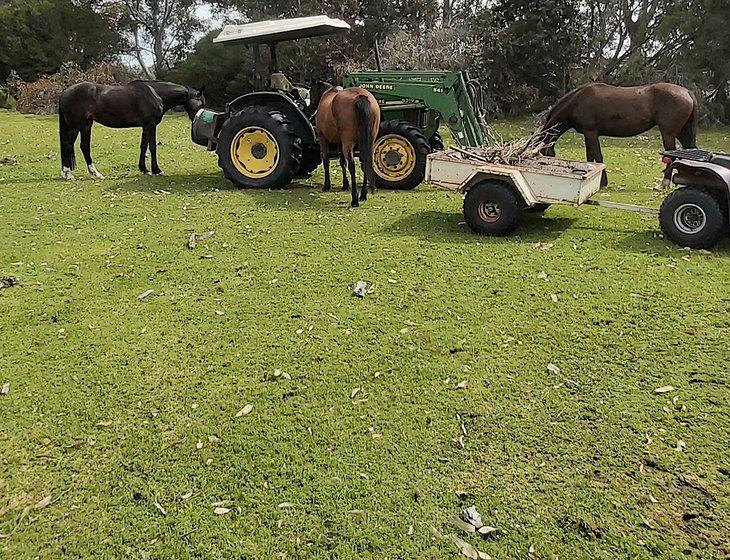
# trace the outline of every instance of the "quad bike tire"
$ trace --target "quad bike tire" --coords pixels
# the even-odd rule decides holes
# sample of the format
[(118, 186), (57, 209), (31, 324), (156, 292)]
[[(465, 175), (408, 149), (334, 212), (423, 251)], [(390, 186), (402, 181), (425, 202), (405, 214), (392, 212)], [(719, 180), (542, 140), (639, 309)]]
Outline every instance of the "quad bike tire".
[(429, 142), (418, 127), (403, 121), (390, 120), (381, 123), (379, 135), (375, 142), (373, 153), (373, 167), (375, 183), (378, 188), (397, 190), (412, 190), (423, 181), (425, 175), (426, 157), (432, 150)]
[(659, 212), (659, 222), (661, 230), (668, 239), (679, 246), (697, 249), (707, 249), (715, 245), (727, 230), (728, 222), (727, 212), (720, 200), (712, 191), (698, 187), (688, 186), (677, 189), (668, 195), (661, 204)]
[(223, 125), (219, 134), (217, 147), (218, 163), (227, 179), (239, 188), (283, 188), (294, 178), (299, 169), (302, 158), (301, 139), (295, 132), (290, 122), (283, 113), (263, 106), (253, 106), (245, 108), (229, 117)]

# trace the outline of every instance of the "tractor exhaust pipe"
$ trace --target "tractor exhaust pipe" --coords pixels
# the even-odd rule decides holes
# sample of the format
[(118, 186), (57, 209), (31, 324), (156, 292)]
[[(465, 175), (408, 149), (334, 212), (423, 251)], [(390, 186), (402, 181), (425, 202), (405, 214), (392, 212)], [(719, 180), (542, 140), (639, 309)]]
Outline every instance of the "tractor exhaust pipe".
[(376, 37), (374, 47), (376, 66), (378, 72), (382, 72), (381, 53), (380, 55), (379, 43), (377, 38)]

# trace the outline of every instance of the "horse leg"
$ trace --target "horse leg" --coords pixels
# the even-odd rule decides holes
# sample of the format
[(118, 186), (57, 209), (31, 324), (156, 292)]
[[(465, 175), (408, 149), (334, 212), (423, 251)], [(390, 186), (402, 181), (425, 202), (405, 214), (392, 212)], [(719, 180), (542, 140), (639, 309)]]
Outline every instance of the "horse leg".
[(148, 146), (147, 128), (143, 126), (142, 131), (140, 147), (140, 154), (138, 166), (140, 172), (144, 174), (148, 174), (149, 172), (146, 166), (146, 154)]
[(162, 175), (163, 173), (158, 164), (157, 157), (156, 124), (152, 124), (149, 128), (147, 134), (151, 159), (151, 168), (152, 174), (157, 175)]
[(76, 139), (79, 134), (79, 129), (67, 129), (62, 131), (61, 140), (62, 170), (62, 178), (66, 180), (73, 180), (74, 178), (72, 171), (75, 167), (75, 156), (74, 152)]
[(341, 191), (345, 191), (349, 190), (349, 183), (347, 173), (348, 172), (347, 167), (347, 162), (343, 152), (341, 151), (339, 161), (342, 172), (343, 178), (343, 185)]
[(360, 200), (363, 201), (367, 200), (368, 181), (367, 172), (361, 157), (361, 169), (363, 176), (363, 183), (360, 196)]
[[(587, 161), (603, 163), (603, 158), (600, 145), (599, 136), (597, 131), (584, 131), (584, 135)], [(601, 187), (605, 187), (608, 183), (607, 174), (604, 168), (602, 173), (601, 182)]]
[(96, 168), (93, 162), (91, 154), (91, 132), (93, 124), (91, 120), (83, 124), (81, 131), (81, 137), (80, 146), (86, 162), (88, 171), (91, 176), (97, 179), (104, 179), (104, 177)]
[(328, 157), (329, 148), (328, 143), (325, 139), (320, 136), (320, 150), (322, 162), (324, 170), (324, 184), (321, 192), (327, 192), (331, 189), (330, 168), (329, 155)]
[[(664, 150), (676, 150), (676, 135), (672, 135), (661, 129), (660, 129), (663, 145)], [(659, 190), (664, 190), (669, 187), (671, 182), (672, 170), (667, 166), (663, 173), (663, 178), (659, 186)]]
[(351, 203), (351, 207), (358, 207), (359, 205), (356, 178), (356, 171), (354, 155), (354, 146), (350, 144), (346, 146), (343, 142), (343, 150), (347, 155), (346, 157), (350, 174), (351, 184), (351, 192), (352, 198)]

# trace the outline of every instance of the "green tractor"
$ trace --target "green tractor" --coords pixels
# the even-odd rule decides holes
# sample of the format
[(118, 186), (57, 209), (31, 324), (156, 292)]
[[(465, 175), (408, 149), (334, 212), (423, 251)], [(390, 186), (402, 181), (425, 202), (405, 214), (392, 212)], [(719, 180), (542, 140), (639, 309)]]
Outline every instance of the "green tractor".
[[(319, 146), (313, 124), (314, 108), (309, 106), (307, 86), (292, 83), (278, 68), (276, 46), (279, 42), (346, 32), (351, 28), (346, 22), (324, 16), (314, 16), (228, 26), (214, 39), (214, 43), (240, 43), (252, 45), (254, 52), (256, 81), (262, 90), (238, 97), (227, 104), (224, 113), (202, 108), (192, 121), (192, 141), (217, 152), (219, 165), (228, 179), (239, 187), (282, 188), (297, 177), (307, 176), (321, 164)], [(456, 142), (462, 146), (481, 146), (487, 141), (482, 90), (478, 82), (470, 79), (466, 72), (373, 72), (354, 72), (344, 77), (342, 87), (360, 86), (373, 93), (381, 107), (381, 128), (372, 154), (377, 187), (389, 189), (413, 189), (424, 179), (427, 153), (444, 148), (438, 130), (442, 122), (448, 126)], [(261, 47), (264, 43), (270, 50), (270, 61), (267, 76), (261, 67)], [(376, 62), (380, 68), (379, 54), (376, 47)]]

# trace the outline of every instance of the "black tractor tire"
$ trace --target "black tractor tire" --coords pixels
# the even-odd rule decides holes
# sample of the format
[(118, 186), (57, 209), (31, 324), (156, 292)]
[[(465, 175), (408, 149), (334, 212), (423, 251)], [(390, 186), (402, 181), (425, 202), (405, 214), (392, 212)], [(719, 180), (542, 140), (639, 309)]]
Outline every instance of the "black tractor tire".
[(527, 207), (523, 209), (523, 212), (533, 214), (540, 214), (545, 212), (552, 204), (546, 203), (537, 203), (531, 207)]
[(300, 166), (296, 174), (296, 177), (308, 177), (321, 165), (322, 161), (319, 147), (314, 147), (308, 146), (303, 148)]
[(659, 214), (659, 224), (662, 231), (669, 240), (682, 247), (688, 247), (696, 249), (707, 249), (715, 245), (723, 235), (726, 230), (728, 217), (717, 197), (711, 192), (704, 188), (688, 186), (676, 189), (665, 198), (660, 207)]
[(444, 143), (439, 131), (437, 129), (433, 134), (428, 140), (432, 152), (444, 150)]
[(467, 191), (463, 205), (463, 213), (467, 224), (476, 234), (491, 236), (504, 236), (514, 232), (522, 217), (524, 202), (522, 198), (511, 185), (497, 180), (486, 180), (475, 185)]
[[(292, 180), (299, 169), (302, 156), (301, 138), (295, 133), (290, 122), (283, 113), (263, 106), (249, 106), (230, 116), (223, 124), (219, 135), (217, 148), (218, 162), (226, 177), (237, 187), (248, 188), (283, 188)], [(245, 155), (247, 149), (250, 153)]]
[(381, 123), (380, 130), (373, 152), (373, 167), (375, 183), (378, 188), (397, 190), (412, 190), (423, 181), (425, 174), (426, 156), (432, 151), (428, 141), (419, 128), (407, 122), (391, 120)]

